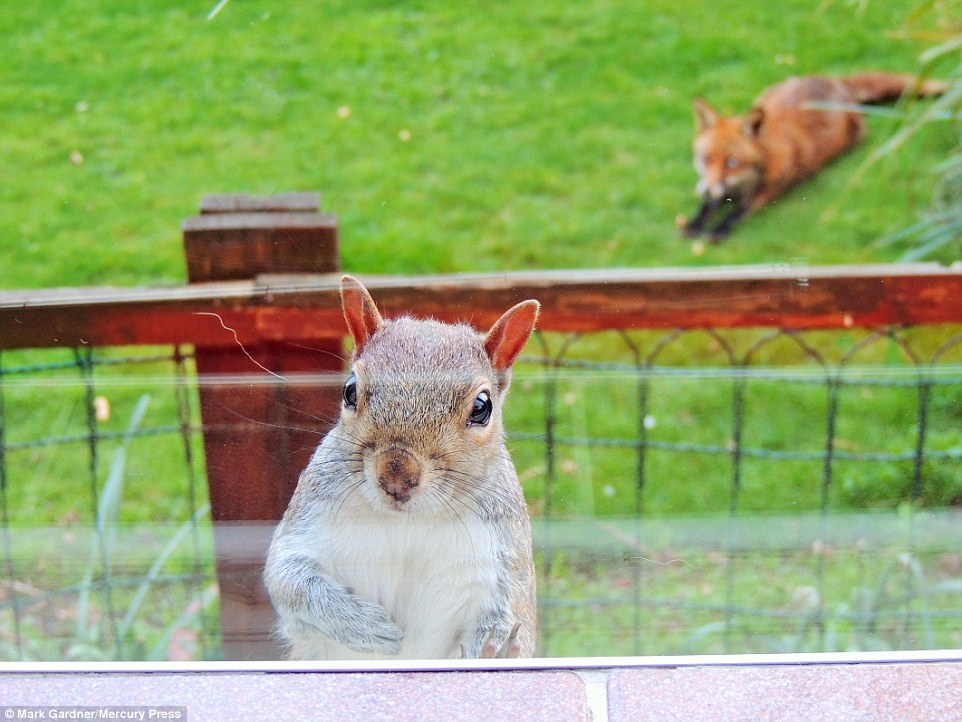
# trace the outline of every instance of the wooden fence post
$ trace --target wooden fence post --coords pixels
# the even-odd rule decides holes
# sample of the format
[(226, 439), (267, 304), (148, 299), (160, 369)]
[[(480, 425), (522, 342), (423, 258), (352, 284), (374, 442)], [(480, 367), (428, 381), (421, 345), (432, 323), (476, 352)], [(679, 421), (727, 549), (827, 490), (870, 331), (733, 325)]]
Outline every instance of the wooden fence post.
[[(229, 659), (274, 659), (282, 652), (272, 634), (275, 617), (261, 579), (264, 557), (272, 529), (286, 507), (300, 473), (320, 439), (338, 413), (344, 350), (341, 340), (291, 344), (273, 340), (242, 347), (220, 319), (212, 314), (209, 339), (195, 345), (208, 484), (215, 530), (224, 658)], [(264, 273), (331, 273), (339, 269), (336, 218), (319, 213), (319, 197), (312, 193), (295, 193), (266, 197), (217, 195), (204, 198), (200, 215), (186, 220), (183, 229), (188, 278), (190, 283), (248, 279)], [(331, 379), (292, 384), (279, 377), (308, 374), (329, 374)]]

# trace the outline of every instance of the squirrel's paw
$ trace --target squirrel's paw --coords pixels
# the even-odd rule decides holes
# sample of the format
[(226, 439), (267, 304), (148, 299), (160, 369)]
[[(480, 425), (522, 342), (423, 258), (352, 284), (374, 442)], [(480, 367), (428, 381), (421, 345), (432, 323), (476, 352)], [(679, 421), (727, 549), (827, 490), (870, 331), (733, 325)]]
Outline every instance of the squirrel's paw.
[(482, 646), (480, 652), (479, 657), (484, 659), (505, 658), (520, 658), (520, 645), (517, 639), (518, 634), (521, 624), (517, 622), (512, 628), (508, 636), (500, 646), (495, 637), (496, 629), (496, 625), (492, 625)]
[(391, 656), (399, 655), (403, 633), (382, 606), (365, 601), (350, 593), (341, 598), (336, 610), (329, 609), (327, 614), (305, 614), (303, 610), (292, 619), (288, 619), (285, 632), (291, 639), (308, 638), (318, 633), (357, 652)]
[(353, 608), (344, 618), (337, 620), (340, 624), (339, 634), (331, 635), (355, 651), (392, 655), (397, 655), (400, 651), (400, 642), (404, 632), (397, 626), (383, 607), (360, 599), (356, 597), (350, 597)]

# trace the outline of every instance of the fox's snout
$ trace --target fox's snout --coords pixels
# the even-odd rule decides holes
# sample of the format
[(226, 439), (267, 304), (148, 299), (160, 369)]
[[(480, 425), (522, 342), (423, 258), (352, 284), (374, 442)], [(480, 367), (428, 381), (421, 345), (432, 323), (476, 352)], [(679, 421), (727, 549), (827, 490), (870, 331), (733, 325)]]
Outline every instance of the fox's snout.
[(716, 181), (712, 182), (703, 178), (698, 181), (695, 187), (696, 195), (703, 198), (715, 200), (720, 200), (725, 198), (731, 196), (731, 190), (727, 184), (723, 181)]

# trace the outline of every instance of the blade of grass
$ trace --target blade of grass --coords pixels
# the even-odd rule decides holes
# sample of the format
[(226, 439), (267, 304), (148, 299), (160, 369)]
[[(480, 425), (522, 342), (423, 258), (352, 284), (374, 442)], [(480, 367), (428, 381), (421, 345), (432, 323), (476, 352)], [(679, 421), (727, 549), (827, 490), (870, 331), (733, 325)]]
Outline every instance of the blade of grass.
[(121, 640), (125, 639), (132, 625), (151, 586), (158, 576), (164, 565), (178, 546), (192, 531), (199, 520), (210, 511), (210, 507), (208, 503), (199, 508), (191, 518), (183, 523), (154, 561), (138, 588), (119, 627), (119, 635)]
[(91, 630), (88, 626), (89, 598), (93, 583), (94, 571), (98, 563), (98, 558), (102, 560), (105, 575), (109, 576), (109, 562), (115, 537), (117, 517), (122, 496), (126, 468), (127, 448), (141, 424), (149, 402), (149, 395), (144, 394), (138, 401), (119, 447), (115, 452), (110, 471), (99, 500), (97, 517), (95, 521), (96, 531), (78, 597), (77, 625), (76, 634), (78, 639), (87, 640), (91, 637)]
[(162, 636), (147, 655), (147, 660), (159, 660), (168, 658), (166, 652), (176, 631), (184, 627), (193, 618), (203, 614), (206, 609), (219, 598), (219, 591), (216, 585), (211, 585), (201, 594), (200, 605), (196, 608), (190, 605), (170, 624)]

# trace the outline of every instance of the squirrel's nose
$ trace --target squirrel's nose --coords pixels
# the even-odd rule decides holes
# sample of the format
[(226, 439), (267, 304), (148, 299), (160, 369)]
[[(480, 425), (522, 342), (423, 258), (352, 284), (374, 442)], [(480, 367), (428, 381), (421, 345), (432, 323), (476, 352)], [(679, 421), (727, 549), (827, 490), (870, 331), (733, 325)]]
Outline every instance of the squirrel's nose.
[(401, 449), (389, 449), (378, 454), (376, 461), (376, 471), (378, 483), (387, 495), (401, 503), (406, 503), (420, 483), (421, 471), (421, 465), (413, 455)]

